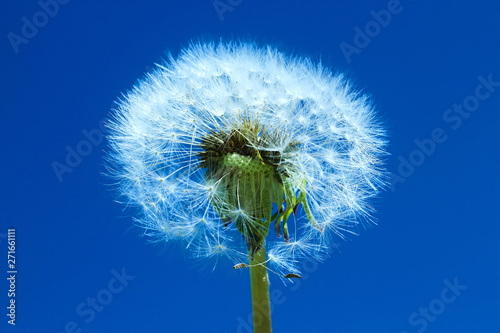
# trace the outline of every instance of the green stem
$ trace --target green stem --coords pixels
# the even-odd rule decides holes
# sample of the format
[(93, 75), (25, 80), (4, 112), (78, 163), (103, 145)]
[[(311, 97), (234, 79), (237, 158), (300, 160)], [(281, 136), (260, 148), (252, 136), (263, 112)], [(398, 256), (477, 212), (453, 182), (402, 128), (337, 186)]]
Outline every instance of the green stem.
[(260, 250), (255, 254), (253, 259), (249, 255), (250, 264), (256, 266), (250, 266), (251, 288), (252, 303), (253, 321), (254, 333), (272, 333), (271, 320), (270, 298), (269, 293), (269, 281), (268, 274), (265, 262), (266, 258), (265, 243), (262, 242)]

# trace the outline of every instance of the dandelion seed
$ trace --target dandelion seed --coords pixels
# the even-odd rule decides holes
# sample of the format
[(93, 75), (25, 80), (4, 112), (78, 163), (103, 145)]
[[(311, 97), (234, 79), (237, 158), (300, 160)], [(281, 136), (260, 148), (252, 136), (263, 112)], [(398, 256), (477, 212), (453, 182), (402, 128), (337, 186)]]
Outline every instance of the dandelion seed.
[(301, 278), (301, 276), (297, 274), (291, 273), (288, 274), (283, 277), (286, 278)]

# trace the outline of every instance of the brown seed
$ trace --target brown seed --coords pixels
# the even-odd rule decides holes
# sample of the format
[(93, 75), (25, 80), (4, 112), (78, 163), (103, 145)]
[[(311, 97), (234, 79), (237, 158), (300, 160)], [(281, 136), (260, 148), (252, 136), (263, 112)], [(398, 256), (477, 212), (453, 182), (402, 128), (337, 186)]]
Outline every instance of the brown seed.
[(286, 278), (301, 278), (301, 276), (297, 274), (291, 273), (288, 274), (283, 277)]

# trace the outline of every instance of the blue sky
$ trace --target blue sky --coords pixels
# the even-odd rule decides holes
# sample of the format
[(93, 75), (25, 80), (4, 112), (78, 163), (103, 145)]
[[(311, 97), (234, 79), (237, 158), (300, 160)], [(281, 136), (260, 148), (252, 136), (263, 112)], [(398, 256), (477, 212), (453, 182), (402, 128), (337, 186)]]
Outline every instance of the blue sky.
[[(2, 151), (0, 205), (0, 250), (7, 256), (7, 228), (16, 228), (16, 327), (7, 324), (8, 284), (4, 277), (0, 284), (1, 332), (248, 332), (247, 320), (251, 309), (248, 273), (220, 265), (213, 272), (205, 263), (189, 259), (179, 246), (151, 246), (132, 225), (131, 212), (114, 202), (115, 196), (102, 174), (105, 143), (100, 140), (101, 121), (108, 116), (112, 102), (168, 51), (175, 54), (192, 40), (249, 39), (279, 47), (284, 52), (308, 56), (353, 78), (358, 88), (371, 95), (390, 133), (388, 168), (393, 174), (393, 186), (375, 201), (377, 225), (339, 244), (330, 258), (320, 265), (305, 267), (301, 283), (284, 287), (277, 279), (270, 287), (275, 296), (273, 322), (275, 332), (326, 332), (347, 333), (380, 332), (498, 332), (498, 300), (500, 296), (498, 188), (499, 184), (498, 131), (500, 104), (500, 3), (492, 1), (306, 1), (223, 0), (219, 1), (153, 1), (133, 2), (89, 1), (4, 1), (0, 4), (1, 56), (0, 141)], [(54, 161), (66, 166), (63, 172), (54, 172)], [(7, 278), (7, 261), (3, 261), (1, 275)], [(68, 151), (84, 152), (67, 160)]]

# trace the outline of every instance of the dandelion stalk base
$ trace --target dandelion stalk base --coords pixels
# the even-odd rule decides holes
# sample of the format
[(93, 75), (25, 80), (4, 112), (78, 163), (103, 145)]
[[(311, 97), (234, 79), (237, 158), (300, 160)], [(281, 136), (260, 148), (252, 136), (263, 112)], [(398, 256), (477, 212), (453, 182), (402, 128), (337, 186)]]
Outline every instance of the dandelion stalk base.
[(252, 305), (253, 321), (254, 333), (272, 333), (270, 301), (269, 290), (269, 280), (265, 260), (266, 262), (266, 253), (264, 243), (262, 245), (258, 252), (254, 253), (253, 260), (251, 254), (249, 255), (250, 267), (251, 287)]

